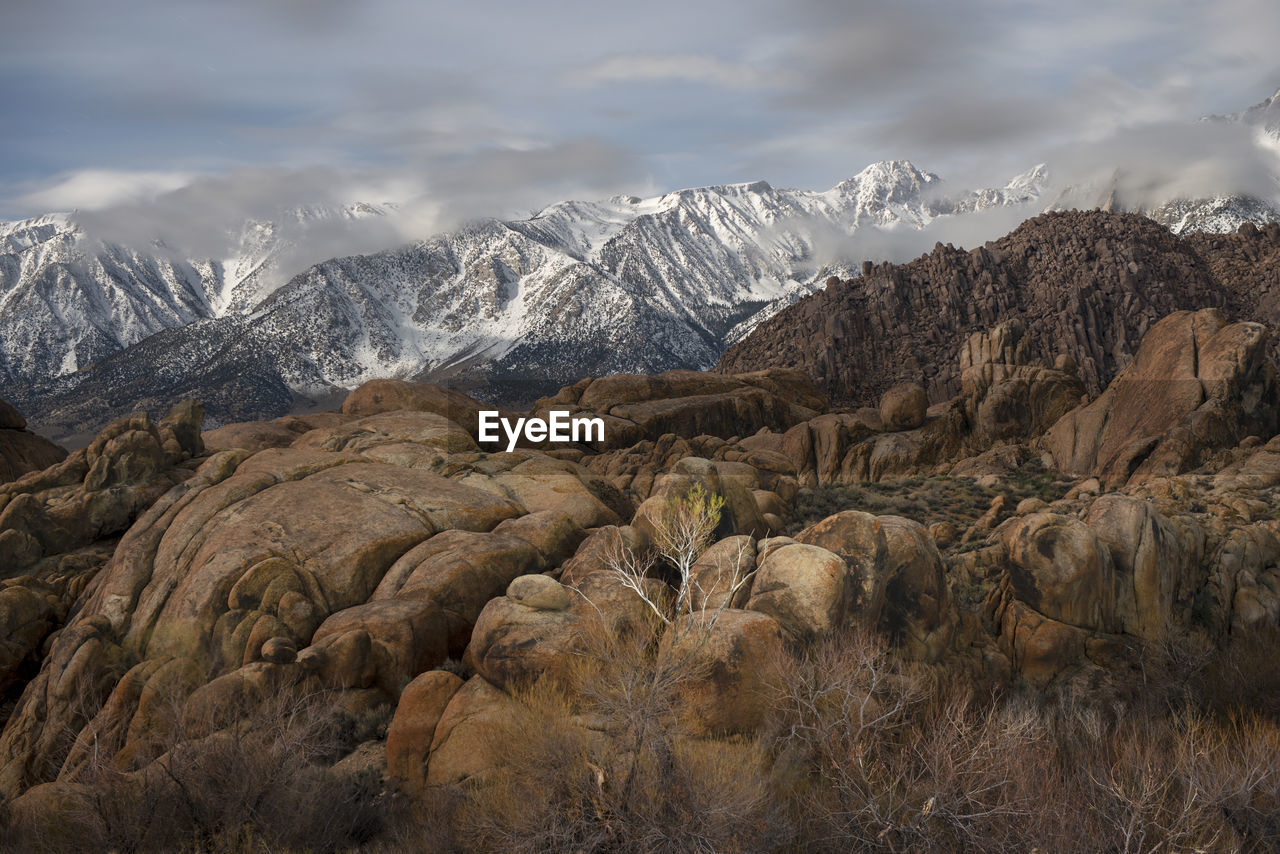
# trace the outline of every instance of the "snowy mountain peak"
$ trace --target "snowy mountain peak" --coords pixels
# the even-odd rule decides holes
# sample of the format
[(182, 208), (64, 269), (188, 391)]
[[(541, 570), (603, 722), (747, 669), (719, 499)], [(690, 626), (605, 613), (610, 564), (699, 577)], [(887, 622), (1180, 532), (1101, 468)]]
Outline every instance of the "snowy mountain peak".
[(1020, 192), (1039, 196), (1049, 184), (1049, 170), (1046, 164), (1042, 163), (1013, 178), (1007, 183), (1005, 189), (1014, 192)]
[(926, 188), (941, 185), (941, 179), (936, 175), (922, 171), (909, 161), (903, 160), (874, 162), (852, 178), (842, 181), (826, 193), (837, 205), (854, 209), (860, 215), (880, 219), (875, 213), (882, 208), (919, 202)]
[[(263, 416), (289, 408), (292, 395), (325, 393), (383, 375), (473, 381), (483, 388), (506, 385), (506, 400), (540, 396), (590, 373), (711, 367), (730, 336), (744, 334), (756, 321), (820, 286), (819, 273), (855, 232), (866, 227), (918, 228), (938, 218), (1027, 200), (1004, 189), (960, 192), (952, 201), (935, 198), (940, 179), (906, 161), (886, 161), (869, 167), (827, 192), (781, 189), (762, 181), (689, 188), (648, 198), (621, 195), (604, 201), (562, 201), (519, 221), (479, 220), (397, 249), (343, 257), (309, 267), (278, 288), (269, 283), (297, 222), (332, 222), (384, 212), (379, 206), (338, 210), (300, 208), (270, 223), (247, 223), (235, 256), (218, 261), (149, 260), (139, 252), (118, 261), (112, 251), (84, 252), (80, 288), (64, 289), (50, 303), (39, 261), (29, 266), (36, 274), (0, 283), (18, 308), (0, 308), (0, 369), (19, 386), (18, 403), (31, 407), (51, 398), (82, 400), (99, 393), (124, 401), (144, 386), (151, 395), (194, 394), (207, 402), (213, 420)], [(264, 390), (244, 403), (246, 382)], [(76, 330), (95, 328), (106, 334), (79, 338)], [(16, 345), (32, 336), (41, 340), (34, 349)]]

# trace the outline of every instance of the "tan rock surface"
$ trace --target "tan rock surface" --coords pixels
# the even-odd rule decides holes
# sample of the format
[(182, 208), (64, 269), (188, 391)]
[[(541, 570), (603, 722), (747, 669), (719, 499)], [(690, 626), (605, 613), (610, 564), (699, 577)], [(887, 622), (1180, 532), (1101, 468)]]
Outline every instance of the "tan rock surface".
[(754, 732), (762, 725), (770, 708), (765, 688), (770, 665), (782, 651), (782, 632), (777, 622), (767, 615), (753, 611), (725, 609), (709, 629), (702, 626), (700, 614), (686, 615), (663, 638), (659, 660), (680, 662), (680, 667), (696, 677), (679, 688), (684, 712), (694, 736)]
[(1116, 626), (1115, 571), (1109, 550), (1084, 523), (1074, 518), (1053, 513), (1035, 513), (1018, 519), (999, 534), (1009, 556), (1008, 576), (1013, 596), (1050, 619), (1089, 630), (1111, 631)]
[(771, 551), (758, 567), (746, 608), (773, 617), (788, 635), (798, 640), (809, 641), (825, 636), (840, 627), (845, 621), (852, 596), (852, 585), (848, 567), (843, 558), (820, 547), (796, 543)]
[(400, 786), (410, 793), (420, 794), (425, 787), (427, 762), (436, 728), (452, 698), (463, 685), (463, 680), (454, 674), (441, 670), (432, 670), (421, 674), (408, 684), (400, 696), (394, 715), (388, 728), (385, 751), (388, 776)]

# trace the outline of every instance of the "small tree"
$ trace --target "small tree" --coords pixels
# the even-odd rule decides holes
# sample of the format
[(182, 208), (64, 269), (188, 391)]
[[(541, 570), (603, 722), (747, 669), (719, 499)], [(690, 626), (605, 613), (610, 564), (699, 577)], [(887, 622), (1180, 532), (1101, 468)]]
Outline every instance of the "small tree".
[[(747, 551), (742, 546), (728, 567), (718, 563), (709, 578), (701, 577), (693, 570), (697, 560), (711, 544), (720, 521), (725, 498), (708, 491), (699, 483), (683, 494), (672, 494), (665, 500), (655, 520), (652, 549), (638, 553), (619, 543), (609, 557), (609, 565), (624, 586), (634, 591), (669, 631), (680, 634), (690, 626), (709, 633), (722, 612), (751, 580), (755, 570), (743, 571)], [(658, 557), (669, 564), (676, 574), (674, 596), (657, 596), (648, 581)], [(711, 610), (703, 607), (712, 592), (721, 593), (720, 600)]]
[[(683, 711), (682, 687), (707, 675), (708, 663), (700, 656), (720, 615), (751, 579), (746, 545), (713, 566), (694, 566), (713, 541), (725, 499), (698, 485), (668, 497), (653, 516), (652, 546), (634, 550), (617, 541), (607, 558), (609, 569), (645, 604), (647, 620), (624, 631), (604, 617), (581, 627), (579, 657), (563, 683), (542, 680), (518, 695), (520, 713), (510, 718), (506, 765), (488, 786), (472, 791), (460, 814), (466, 837), (478, 840), (480, 850), (683, 851), (769, 850), (786, 836), (786, 822), (770, 789), (767, 755), (756, 738), (712, 743), (691, 736)], [(672, 586), (661, 585), (651, 574), (660, 561), (673, 571)], [(709, 593), (720, 598), (708, 605)]]

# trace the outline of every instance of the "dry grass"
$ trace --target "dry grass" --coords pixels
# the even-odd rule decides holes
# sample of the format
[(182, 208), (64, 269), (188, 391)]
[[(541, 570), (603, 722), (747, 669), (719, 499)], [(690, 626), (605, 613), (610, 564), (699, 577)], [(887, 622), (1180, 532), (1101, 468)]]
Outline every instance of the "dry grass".
[(836, 635), (767, 663), (771, 720), (755, 737), (695, 738), (681, 714), (682, 685), (700, 675), (658, 643), (662, 622), (620, 636), (598, 632), (563, 681), (542, 680), (524, 690), (499, 737), (505, 764), (481, 784), (434, 789), (414, 805), (381, 797), (376, 779), (337, 779), (325, 767), (342, 748), (325, 697), (282, 696), (208, 737), (176, 740), (149, 773), (128, 775), (98, 766), (86, 774), (74, 808), (55, 821), (0, 812), (0, 840), (15, 851), (271, 851), (756, 852), (1154, 851), (1259, 852), (1280, 850), (1280, 732), (1277, 720), (1255, 707), (1277, 665), (1255, 672), (1260, 685), (1215, 698), (1211, 692), (1260, 662), (1270, 635), (1229, 653), (1175, 650), (1168, 668), (1151, 670), (1143, 696), (1103, 703), (1093, 695), (981, 697), (930, 669), (900, 661), (877, 638), (863, 634)]
[(611, 649), (579, 673), (577, 685), (539, 685), (521, 697), (521, 712), (506, 735), (508, 764), (491, 785), (462, 792), (455, 837), (464, 851), (995, 851), (1274, 851), (1280, 843), (1280, 730), (1273, 721), (1254, 714), (1219, 716), (1189, 706), (1152, 705), (1103, 711), (1072, 699), (980, 698), (924, 669), (901, 663), (875, 638), (855, 634), (827, 640), (776, 663), (770, 692), (776, 710), (768, 729), (755, 739), (692, 739), (682, 729), (672, 685), (646, 695), (644, 646)]
[(487, 785), (468, 791), (458, 813), (459, 838), (466, 840), (465, 850), (529, 852), (554, 851), (665, 852), (761, 851), (779, 846), (786, 837), (784, 818), (770, 786), (770, 757), (759, 739), (700, 740), (689, 737), (680, 715), (680, 687), (693, 674), (666, 657), (656, 642), (656, 634), (613, 638), (602, 633), (593, 638), (568, 684), (539, 683), (520, 696), (519, 710), (503, 735), (506, 764)]
[(65, 787), (52, 808), (10, 815), (11, 826), (0, 848), (26, 852), (121, 851), (343, 851), (375, 837), (385, 825), (378, 775), (339, 776), (326, 767), (347, 748), (342, 734), (351, 724), (335, 714), (330, 696), (282, 690), (260, 702), (237, 710), (219, 709), (219, 716), (236, 720), (214, 731), (207, 721), (179, 720), (158, 758), (139, 772), (124, 772), (115, 766), (104, 751), (100, 760), (85, 765)]
[(927, 525), (937, 522), (952, 522), (961, 533), (986, 512), (996, 495), (1005, 494), (1010, 498), (1010, 511), (1023, 499), (1033, 497), (1052, 502), (1063, 497), (1072, 485), (1046, 470), (1036, 461), (1029, 461), (1002, 482), (999, 488), (980, 486), (971, 478), (933, 477), (915, 477), (852, 485), (833, 485), (802, 489), (797, 499), (788, 532), (793, 535), (806, 527), (843, 510), (854, 509), (878, 515), (899, 515)]

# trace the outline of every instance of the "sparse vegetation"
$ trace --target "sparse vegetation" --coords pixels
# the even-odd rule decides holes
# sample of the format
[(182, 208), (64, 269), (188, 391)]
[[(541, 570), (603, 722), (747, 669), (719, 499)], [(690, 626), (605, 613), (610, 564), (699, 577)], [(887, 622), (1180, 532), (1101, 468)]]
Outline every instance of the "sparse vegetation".
[(335, 712), (331, 696), (282, 690), (255, 703), (217, 710), (220, 723), (232, 717), (235, 723), (210, 731), (210, 719), (193, 719), (174, 704), (175, 725), (155, 761), (134, 772), (103, 756), (79, 769), (58, 793), (9, 810), (9, 829), (0, 840), (0, 850), (29, 852), (122, 851), (316, 851), (345, 851), (374, 838), (387, 827), (390, 809), (381, 796), (381, 776), (374, 770), (341, 775), (327, 766), (349, 750), (353, 728), (375, 726), (372, 715), (352, 717)]
[(695, 738), (681, 725), (679, 682), (649, 680), (655, 647), (636, 635), (626, 642), (600, 637), (569, 683), (540, 683), (519, 696), (519, 711), (507, 726), (507, 764), (488, 783), (453, 792), (451, 851), (832, 851), (1272, 851), (1280, 844), (1280, 776), (1274, 766), (1280, 731), (1274, 719), (1237, 711), (1219, 714), (1188, 701), (1168, 704), (1177, 686), (1152, 693), (1153, 701), (1102, 710), (1077, 698), (983, 697), (927, 668), (902, 662), (873, 636), (851, 634), (830, 637), (806, 650), (793, 650), (777, 663), (770, 686), (771, 722), (758, 737)]
[[(325, 767), (352, 746), (351, 721), (334, 716), (328, 697), (281, 692), (207, 737), (194, 738), (177, 729), (160, 760), (143, 772), (126, 773), (105, 762), (86, 768), (55, 812), (0, 809), (1, 849), (17, 851), (431, 851), (435, 852), (936, 851), (1274, 851), (1280, 844), (1280, 718), (1274, 705), (1280, 672), (1267, 656), (1277, 638), (1266, 633), (1224, 655), (1209, 647), (1170, 646), (1143, 690), (1110, 704), (1064, 692), (1051, 697), (979, 695), (959, 678), (899, 659), (880, 638), (857, 632), (839, 633), (781, 654), (766, 681), (770, 719), (756, 736), (705, 737), (692, 730), (682, 712), (685, 685), (708, 675), (663, 655), (662, 622), (655, 614), (647, 626), (619, 634), (595, 624), (564, 680), (544, 679), (518, 692), (515, 712), (501, 731), (504, 764), (482, 782), (430, 790), (415, 804), (383, 795), (376, 771), (343, 776)], [(382, 713), (375, 708), (354, 721), (369, 730)]]
[(488, 784), (467, 790), (456, 814), (464, 851), (760, 851), (782, 846), (789, 835), (780, 803), (771, 790), (769, 753), (763, 739), (694, 739), (680, 712), (681, 687), (699, 674), (672, 665), (653, 633), (616, 638), (602, 632), (590, 640), (588, 655), (582, 657), (567, 684), (540, 683), (519, 696), (519, 712), (509, 723), (504, 743), (510, 745), (506, 764)]
[(1026, 463), (996, 487), (980, 485), (974, 479), (941, 476), (904, 478), (852, 485), (838, 484), (802, 489), (796, 501), (788, 533), (793, 534), (835, 513), (855, 509), (877, 515), (897, 515), (928, 525), (938, 522), (952, 522), (961, 533), (986, 512), (995, 496), (1008, 495), (1011, 509), (1024, 499), (1034, 497), (1049, 502), (1063, 498), (1071, 484), (1043, 468), (1037, 460)]

